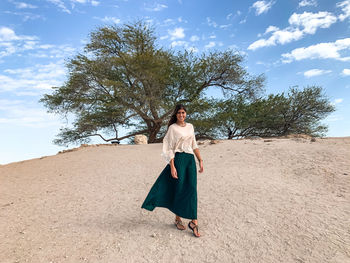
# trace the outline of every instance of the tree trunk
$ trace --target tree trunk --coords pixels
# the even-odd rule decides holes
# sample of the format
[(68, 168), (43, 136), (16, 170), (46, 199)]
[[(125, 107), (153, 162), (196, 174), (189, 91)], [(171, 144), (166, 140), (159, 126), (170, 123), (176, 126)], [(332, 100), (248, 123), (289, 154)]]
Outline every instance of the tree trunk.
[(160, 130), (161, 126), (160, 123), (152, 122), (151, 126), (149, 130), (149, 134), (148, 143), (156, 143), (160, 141), (158, 140), (157, 139), (157, 135)]

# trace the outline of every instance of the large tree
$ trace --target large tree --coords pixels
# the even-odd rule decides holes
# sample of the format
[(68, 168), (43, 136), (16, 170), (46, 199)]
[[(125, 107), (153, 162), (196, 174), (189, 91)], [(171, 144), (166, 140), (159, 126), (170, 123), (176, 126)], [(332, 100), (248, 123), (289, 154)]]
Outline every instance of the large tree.
[[(193, 104), (192, 114), (197, 108), (200, 113), (208, 102), (208, 98), (204, 95), (209, 88), (220, 88), (226, 98), (231, 98), (237, 94), (249, 98), (253, 98), (263, 89), (264, 75), (250, 76), (242, 65), (243, 57), (239, 54), (231, 50), (198, 55), (188, 52), (177, 52), (157, 46), (154, 28), (141, 21), (135, 23), (125, 24), (121, 26), (107, 26), (99, 28), (91, 33), (90, 40), (82, 53), (69, 60), (67, 67), (69, 72), (67, 81), (60, 87), (53, 87), (53, 94), (46, 94), (41, 100), (49, 111), (63, 115), (73, 114), (75, 119), (71, 127), (62, 128), (55, 143), (62, 145), (85, 142), (92, 136), (100, 136), (104, 141), (121, 140), (139, 134), (147, 134), (149, 143), (160, 142), (164, 133), (164, 128), (176, 103)], [(124, 137), (118, 137), (118, 129), (123, 126), (128, 128), (132, 131)], [(105, 134), (109, 134), (110, 138), (105, 138)]]

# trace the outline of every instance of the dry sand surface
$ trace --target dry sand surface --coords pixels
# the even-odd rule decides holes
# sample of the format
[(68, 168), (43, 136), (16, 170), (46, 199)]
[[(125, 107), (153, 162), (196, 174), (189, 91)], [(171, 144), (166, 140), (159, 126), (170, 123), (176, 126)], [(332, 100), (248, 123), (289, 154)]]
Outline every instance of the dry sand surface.
[(157, 208), (151, 212), (140, 208), (149, 190), (166, 164), (161, 157), (161, 144), (82, 147), (77, 150), (46, 157), (0, 166), (0, 263), (31, 262), (200, 262), (322, 262), (343, 263), (350, 262), (350, 137), (317, 139), (312, 143), (310, 139), (232, 140), (211, 144), (205, 143), (199, 146), (205, 165), (203, 174), (198, 173), (198, 222), (202, 237), (196, 239), (190, 230), (180, 231), (173, 226), (174, 216), (167, 208)]

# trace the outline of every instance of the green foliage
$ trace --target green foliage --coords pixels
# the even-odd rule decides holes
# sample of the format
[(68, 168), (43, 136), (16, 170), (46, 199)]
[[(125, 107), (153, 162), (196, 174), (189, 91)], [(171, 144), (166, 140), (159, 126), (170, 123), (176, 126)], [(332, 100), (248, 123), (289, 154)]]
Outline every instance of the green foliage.
[[(320, 124), (320, 121), (336, 109), (332, 106), (328, 98), (323, 94), (321, 87), (312, 86), (299, 90), (295, 88), (291, 88), (287, 94), (268, 95), (266, 98), (261, 98), (251, 101), (249, 101), (242, 96), (238, 95), (234, 99), (226, 100), (221, 100), (211, 104), (213, 106), (209, 111), (215, 113), (211, 118), (215, 124), (212, 128), (207, 131), (207, 137), (213, 137), (217, 136), (230, 139), (251, 136), (271, 137), (274, 136), (284, 136), (290, 134), (306, 134), (314, 136), (323, 136), (327, 130), (326, 126)], [(211, 120), (205, 120), (204, 125), (209, 122)]]
[[(176, 52), (157, 47), (154, 29), (139, 20), (139, 22), (117, 26), (107, 26), (99, 28), (91, 33), (90, 40), (82, 54), (78, 54), (67, 63), (69, 74), (66, 82), (62, 87), (53, 87), (53, 93), (44, 95), (40, 101), (46, 106), (49, 111), (62, 115), (72, 114), (76, 117), (71, 128), (62, 128), (55, 143), (62, 145), (77, 142), (87, 142), (91, 136), (99, 136), (106, 141), (115, 140), (120, 140), (131, 137), (137, 134), (144, 134), (148, 137), (149, 143), (159, 142), (164, 134), (164, 128), (176, 103), (183, 103), (190, 106), (194, 114), (204, 114), (205, 105), (210, 106), (204, 94), (210, 88), (220, 88), (226, 98), (232, 98), (237, 94), (250, 99), (255, 98), (261, 92), (264, 81), (264, 76), (250, 76), (242, 65), (243, 57), (233, 51), (215, 52), (199, 55), (188, 52)], [(130, 133), (122, 137), (118, 137), (118, 129), (122, 126), (133, 129)], [(212, 113), (209, 113), (206, 125), (202, 122), (201, 127), (207, 127), (203, 134), (212, 129), (210, 122)], [(105, 139), (100, 132), (114, 132), (115, 136), (109, 139)]]

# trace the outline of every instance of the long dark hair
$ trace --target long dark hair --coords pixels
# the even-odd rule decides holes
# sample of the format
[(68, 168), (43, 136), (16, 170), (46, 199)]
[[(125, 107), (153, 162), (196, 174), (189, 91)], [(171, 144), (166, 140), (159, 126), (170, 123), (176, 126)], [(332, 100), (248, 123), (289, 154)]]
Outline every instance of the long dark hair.
[(187, 111), (184, 105), (182, 104), (177, 104), (174, 110), (168, 123), (168, 129), (169, 127), (169, 126), (177, 122), (177, 116), (176, 116), (178, 111), (181, 109), (183, 109), (186, 113)]

